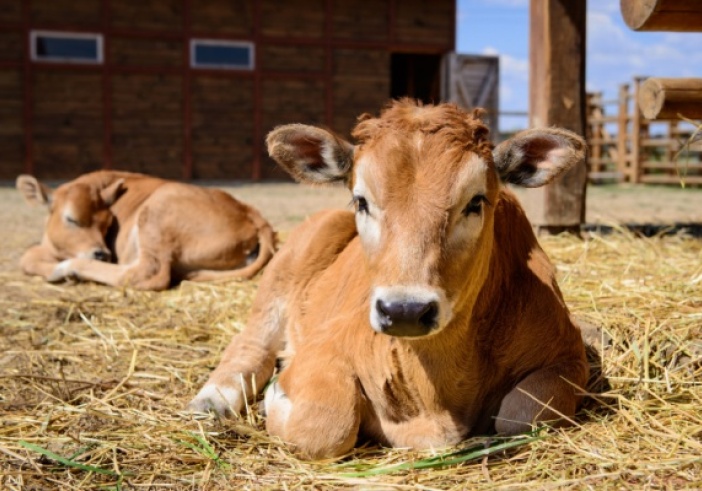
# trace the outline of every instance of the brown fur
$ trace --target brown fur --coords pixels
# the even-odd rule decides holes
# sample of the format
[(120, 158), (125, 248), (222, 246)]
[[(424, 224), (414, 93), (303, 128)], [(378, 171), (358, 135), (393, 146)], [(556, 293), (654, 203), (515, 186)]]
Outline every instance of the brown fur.
[[(565, 425), (577, 410), (579, 388), (587, 382), (588, 366), (578, 328), (572, 322), (555, 279), (555, 270), (538, 244), (517, 199), (498, 180), (547, 183), (554, 173), (583, 159), (581, 138), (559, 129), (533, 130), (500, 147), (502, 154), (516, 155), (524, 148), (536, 149), (524, 163), (494, 161), (484, 124), (452, 105), (421, 107), (404, 101), (393, 104), (378, 118), (361, 120), (353, 135), (359, 140), (350, 171), (344, 162), (328, 161), (323, 172), (329, 181), (345, 178), (356, 197), (357, 212), (328, 211), (311, 218), (294, 232), (264, 274), (247, 328), (233, 339), (216, 370), (190, 406), (196, 410), (212, 410), (225, 414), (241, 410), (245, 398), (260, 390), (273, 373), (276, 357), (284, 360), (280, 378), (266, 391), (267, 429), (292, 445), (303, 457), (318, 458), (343, 454), (362, 436), (391, 446), (425, 448), (452, 445), (469, 435), (494, 431), (514, 435), (543, 420)], [(318, 181), (320, 170), (305, 168), (310, 142), (298, 154), (291, 140), (312, 139), (323, 155), (314, 161), (322, 163), (325, 147), (336, 148), (335, 136), (295, 125), (278, 128), (268, 136), (269, 153), (299, 179)], [(389, 303), (393, 294), (404, 308), (436, 298), (436, 318), (413, 325), (398, 317), (387, 325), (375, 300)], [(478, 215), (465, 206), (484, 194), (485, 199)], [(367, 201), (368, 213), (358, 202), (360, 193)], [(385, 333), (385, 327), (396, 329), (394, 336)]]
[[(17, 186), (29, 202), (46, 204), (50, 210), (41, 244), (30, 248), (21, 259), (22, 269), (28, 274), (40, 275), (50, 281), (57, 281), (70, 277), (117, 286), (127, 285), (143, 290), (162, 290), (183, 279), (199, 281), (253, 277), (269, 260), (275, 249), (275, 235), (271, 227), (255, 209), (238, 201), (224, 192), (132, 173), (112, 171), (98, 171), (80, 176), (52, 191), (31, 176), (19, 176)], [(247, 257), (258, 247), (259, 251), (255, 261), (246, 266)]]

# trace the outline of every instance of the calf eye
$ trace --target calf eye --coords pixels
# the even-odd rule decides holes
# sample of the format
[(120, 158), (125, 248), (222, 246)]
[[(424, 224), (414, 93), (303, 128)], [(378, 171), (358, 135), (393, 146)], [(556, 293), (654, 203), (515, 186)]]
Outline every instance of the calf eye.
[(473, 214), (479, 215), (481, 213), (484, 202), (487, 202), (487, 198), (483, 195), (475, 195), (471, 200), (465, 208), (464, 207), (463, 213), (465, 216), (469, 216)]
[(354, 204), (356, 209), (356, 213), (363, 213), (367, 214), (369, 211), (368, 204), (367, 200), (363, 197), (359, 196), (354, 196), (353, 199)]
[(65, 215), (64, 218), (67, 223), (78, 226), (79, 224), (79, 222), (71, 216)]

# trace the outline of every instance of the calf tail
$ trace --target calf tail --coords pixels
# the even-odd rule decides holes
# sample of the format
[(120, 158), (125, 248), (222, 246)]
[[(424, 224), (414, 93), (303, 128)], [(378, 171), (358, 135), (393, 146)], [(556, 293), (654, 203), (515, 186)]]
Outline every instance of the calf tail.
[(277, 248), (277, 235), (270, 224), (255, 210), (251, 209), (249, 213), (249, 217), (252, 221), (257, 229), (259, 242), (258, 247), (258, 254), (255, 260), (251, 264), (235, 271), (240, 273), (240, 277), (247, 279), (252, 277), (260, 271), (272, 258)]
[(258, 254), (255, 260), (249, 264), (241, 268), (233, 270), (224, 270), (220, 271), (206, 270), (193, 271), (185, 276), (186, 280), (199, 282), (202, 281), (211, 281), (235, 279), (249, 279), (256, 275), (270, 260), (273, 256), (277, 247), (277, 235), (270, 224), (263, 218), (257, 210), (250, 208), (248, 213), (248, 217), (257, 229), (258, 241)]

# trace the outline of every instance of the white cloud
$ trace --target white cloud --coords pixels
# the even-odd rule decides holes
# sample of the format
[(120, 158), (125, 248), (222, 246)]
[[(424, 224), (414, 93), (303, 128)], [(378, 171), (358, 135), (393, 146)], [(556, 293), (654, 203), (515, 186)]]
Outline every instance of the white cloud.
[(482, 52), (483, 55), (494, 56), (499, 56), (500, 68), (500, 74), (502, 79), (507, 78), (524, 82), (528, 82), (529, 64), (529, 60), (525, 58), (517, 58), (508, 54), (500, 54), (496, 48), (487, 45)]

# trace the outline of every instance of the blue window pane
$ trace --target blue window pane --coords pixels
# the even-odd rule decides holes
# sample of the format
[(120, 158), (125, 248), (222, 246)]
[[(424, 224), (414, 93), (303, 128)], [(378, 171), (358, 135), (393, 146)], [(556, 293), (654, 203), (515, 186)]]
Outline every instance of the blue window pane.
[(96, 39), (71, 38), (63, 37), (38, 36), (36, 40), (36, 54), (39, 58), (54, 59), (62, 59), (85, 60), (93, 61), (98, 60), (98, 44)]
[(197, 44), (195, 47), (195, 64), (199, 66), (222, 66), (242, 68), (249, 68), (251, 65), (251, 48), (247, 46), (215, 45)]

